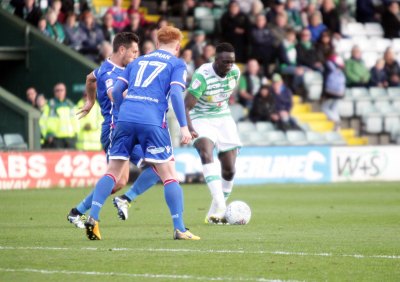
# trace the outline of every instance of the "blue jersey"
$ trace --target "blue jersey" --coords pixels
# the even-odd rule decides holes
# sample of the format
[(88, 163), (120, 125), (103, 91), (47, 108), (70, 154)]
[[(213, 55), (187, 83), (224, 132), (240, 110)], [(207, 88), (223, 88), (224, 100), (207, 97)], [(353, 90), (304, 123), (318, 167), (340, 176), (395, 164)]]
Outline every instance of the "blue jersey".
[(97, 99), (99, 103), (101, 110), (101, 114), (103, 115), (104, 119), (103, 125), (109, 126), (116, 123), (116, 121), (118, 114), (117, 110), (113, 106), (107, 94), (110, 89), (112, 88), (116, 81), (118, 76), (122, 75), (124, 68), (116, 65), (108, 59), (102, 63), (100, 67), (94, 70), (93, 73), (97, 80)]
[(120, 121), (154, 125), (162, 127), (166, 127), (166, 116), (168, 109), (169, 92), (172, 84), (177, 84), (185, 88), (186, 82), (186, 66), (183, 60), (180, 59), (168, 52), (163, 50), (157, 50), (140, 57), (128, 65), (126, 69), (118, 79), (124, 81), (128, 86), (128, 92), (120, 107), (119, 116)]

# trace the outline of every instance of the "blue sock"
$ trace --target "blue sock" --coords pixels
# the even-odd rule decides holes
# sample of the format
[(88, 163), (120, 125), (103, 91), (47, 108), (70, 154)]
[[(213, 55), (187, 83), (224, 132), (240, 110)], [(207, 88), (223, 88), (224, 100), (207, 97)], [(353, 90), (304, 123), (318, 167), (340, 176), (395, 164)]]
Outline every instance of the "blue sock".
[(134, 183), (131, 187), (125, 194), (126, 197), (131, 201), (132, 201), (139, 195), (140, 195), (146, 191), (154, 185), (160, 180), (159, 176), (156, 174), (152, 167), (149, 167), (142, 171), (142, 172)]
[(89, 195), (84, 199), (83, 199), (81, 203), (78, 204), (76, 208), (81, 214), (85, 214), (91, 207), (93, 195), (94, 193), (94, 188)]
[(108, 174), (106, 174), (98, 181), (94, 190), (91, 208), (90, 215), (92, 217), (97, 221), (99, 220), (99, 213), (104, 203), (107, 198), (111, 193), (112, 190), (116, 183), (115, 179), (112, 175)]
[(183, 232), (187, 230), (183, 222), (183, 192), (181, 187), (176, 180), (166, 180), (164, 183), (164, 193), (165, 199), (170, 210), (170, 213), (173, 220), (174, 230), (177, 229)]

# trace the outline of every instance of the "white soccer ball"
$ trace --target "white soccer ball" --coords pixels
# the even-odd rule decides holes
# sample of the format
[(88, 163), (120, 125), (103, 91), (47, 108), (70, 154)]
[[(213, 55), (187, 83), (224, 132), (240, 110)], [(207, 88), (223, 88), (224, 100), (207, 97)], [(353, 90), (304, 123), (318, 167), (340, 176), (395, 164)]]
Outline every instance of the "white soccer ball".
[(251, 210), (250, 208), (245, 202), (241, 201), (233, 201), (228, 205), (226, 210), (225, 217), (228, 223), (232, 225), (244, 225), (249, 223), (251, 216)]

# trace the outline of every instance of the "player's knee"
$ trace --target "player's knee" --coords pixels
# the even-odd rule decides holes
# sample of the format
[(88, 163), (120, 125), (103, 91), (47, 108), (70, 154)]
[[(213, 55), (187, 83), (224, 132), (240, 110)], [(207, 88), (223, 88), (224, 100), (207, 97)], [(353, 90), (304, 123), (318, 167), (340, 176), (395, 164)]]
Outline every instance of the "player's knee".
[(203, 164), (205, 164), (212, 163), (213, 161), (213, 155), (211, 151), (211, 153), (203, 150), (203, 151), (200, 152), (199, 155)]
[(222, 178), (228, 181), (230, 181), (234, 178), (235, 172), (236, 172), (234, 167), (230, 168), (228, 168), (222, 169)]

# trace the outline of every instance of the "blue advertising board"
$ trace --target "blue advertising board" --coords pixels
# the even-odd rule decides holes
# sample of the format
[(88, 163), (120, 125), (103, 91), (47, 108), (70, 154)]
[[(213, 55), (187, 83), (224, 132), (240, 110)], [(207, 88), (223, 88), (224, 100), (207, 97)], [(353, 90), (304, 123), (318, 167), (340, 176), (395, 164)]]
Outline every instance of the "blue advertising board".
[[(246, 147), (241, 149), (236, 164), (236, 169), (235, 184), (252, 184), (293, 182), (300, 183), (318, 183), (331, 182), (331, 160), (330, 147), (307, 146), (308, 147)], [(196, 150), (192, 148), (178, 148), (174, 150), (178, 174), (181, 181), (184, 181), (188, 175), (202, 175), (202, 166)], [(219, 160), (216, 156), (214, 160)]]

